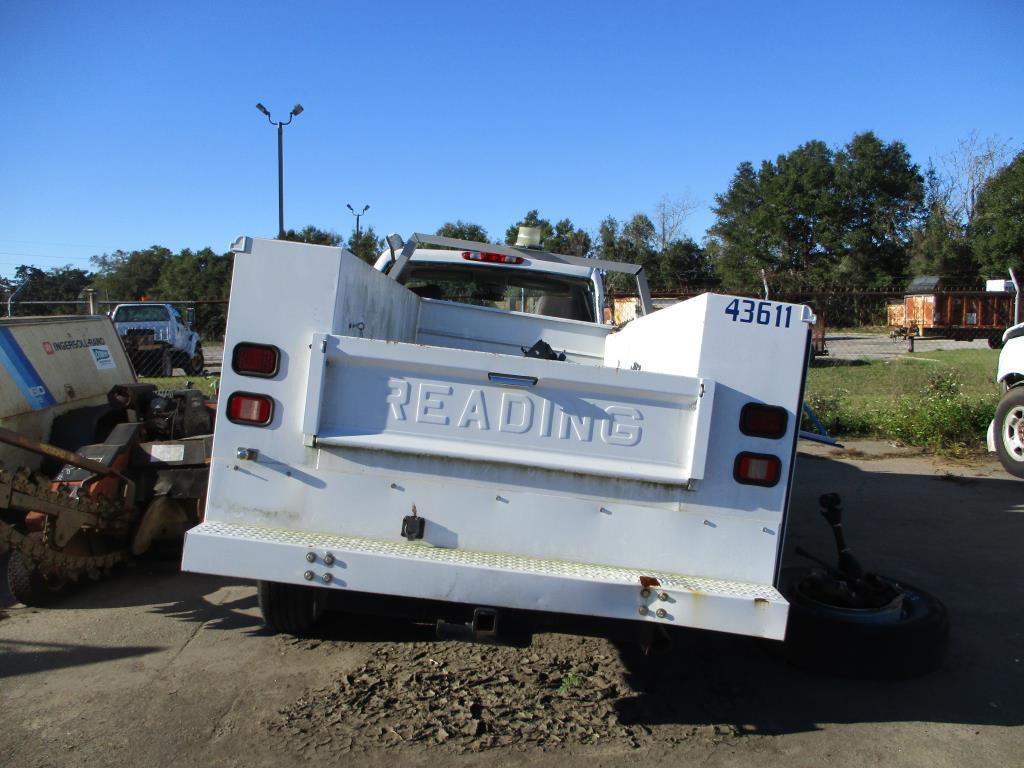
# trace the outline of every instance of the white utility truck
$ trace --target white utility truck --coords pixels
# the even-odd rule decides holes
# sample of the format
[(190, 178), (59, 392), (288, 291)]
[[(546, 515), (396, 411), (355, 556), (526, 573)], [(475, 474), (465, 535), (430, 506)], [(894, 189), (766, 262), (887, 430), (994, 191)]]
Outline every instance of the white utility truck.
[[(263, 617), (274, 630), (306, 633), (324, 607), (431, 615), (479, 640), (521, 620), (623, 620), (628, 628), (692, 627), (778, 639), (785, 637), (788, 604), (777, 589), (813, 314), (803, 305), (706, 294), (654, 313), (641, 267), (417, 234), (406, 244), (394, 235), (380, 271), (338, 248), (243, 237), (237, 242), (205, 521), (186, 535), (183, 569), (257, 580)], [(620, 328), (602, 323), (601, 273), (608, 270), (636, 277), (644, 315)]]
[(188, 309), (186, 318), (182, 318), (178, 309), (170, 304), (151, 302), (118, 304), (111, 313), (115, 326), (138, 374), (144, 376), (170, 376), (174, 367), (180, 368), (188, 375), (202, 374), (204, 364), (203, 350), (199, 334), (194, 329), (194, 310)]
[(1024, 322), (1008, 328), (1002, 338), (1003, 346), (998, 363), (996, 381), (1002, 385), (1004, 391), (988, 431), (988, 449), (997, 453), (1003, 467), (1010, 473), (1019, 478), (1024, 478)]

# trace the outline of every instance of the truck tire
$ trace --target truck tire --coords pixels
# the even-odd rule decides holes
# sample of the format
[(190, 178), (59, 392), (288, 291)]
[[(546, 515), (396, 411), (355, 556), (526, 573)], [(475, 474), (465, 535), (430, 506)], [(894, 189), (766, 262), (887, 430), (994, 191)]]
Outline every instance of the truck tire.
[(810, 568), (792, 568), (783, 570), (780, 590), (790, 603), (788, 626), (783, 652), (788, 662), (809, 672), (835, 677), (884, 680), (906, 679), (930, 673), (942, 665), (948, 646), (950, 626), (947, 609), (937, 598), (918, 588), (898, 582), (904, 596), (901, 612), (896, 620), (873, 621), (874, 616), (882, 614), (870, 610), (841, 608), (823, 604), (800, 596), (798, 585)]
[(1016, 477), (1024, 479), (1024, 385), (1019, 385), (1008, 390), (1001, 399), (997, 407), (994, 420), (995, 446), (997, 455), (1005, 470)]
[(201, 375), (204, 369), (205, 363), (203, 351), (201, 345), (197, 345), (194, 355), (185, 361), (182, 367), (186, 374), (192, 376)]
[(319, 588), (264, 581), (257, 581), (257, 589), (259, 606), (265, 623), (273, 632), (302, 636), (310, 634), (314, 628), (322, 612), (322, 602)]
[(67, 593), (72, 585), (65, 579), (58, 579), (45, 576), (37, 569), (30, 569), (20, 553), (15, 552), (8, 557), (6, 573), (8, 587), (12, 596), (16, 601), (32, 607), (41, 607), (52, 603)]

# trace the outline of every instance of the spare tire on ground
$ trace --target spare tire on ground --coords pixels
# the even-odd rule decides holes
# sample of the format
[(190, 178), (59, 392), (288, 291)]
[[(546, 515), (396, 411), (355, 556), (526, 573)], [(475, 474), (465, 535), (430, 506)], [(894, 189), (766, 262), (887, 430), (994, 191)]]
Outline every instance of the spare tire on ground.
[(816, 599), (800, 587), (815, 568), (790, 568), (783, 571), (779, 589), (790, 603), (788, 626), (783, 652), (788, 662), (810, 672), (836, 677), (875, 679), (906, 679), (929, 673), (941, 667), (947, 651), (950, 629), (948, 613), (943, 603), (931, 594), (901, 581), (880, 577), (894, 587), (903, 597), (897, 603), (878, 609), (852, 608), (829, 605)]

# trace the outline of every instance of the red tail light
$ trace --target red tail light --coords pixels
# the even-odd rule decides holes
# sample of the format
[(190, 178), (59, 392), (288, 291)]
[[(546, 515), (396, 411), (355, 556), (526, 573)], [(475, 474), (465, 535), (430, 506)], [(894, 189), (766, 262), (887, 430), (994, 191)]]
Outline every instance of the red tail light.
[(462, 259), (495, 263), (522, 264), (525, 260), (520, 256), (512, 256), (491, 252), (469, 251), (464, 251), (462, 254)]
[(774, 439), (784, 437), (788, 424), (788, 414), (786, 410), (778, 406), (751, 403), (747, 403), (741, 410), (740, 419), (740, 430), (744, 435)]
[(270, 345), (244, 342), (236, 345), (232, 354), (232, 370), (242, 375), (269, 378), (275, 376), (279, 370), (280, 358), (280, 351), (276, 346)]
[(781, 460), (773, 455), (746, 453), (738, 454), (734, 466), (734, 478), (739, 483), (771, 487), (777, 484), (781, 475)]
[(227, 414), (229, 420), (235, 423), (260, 426), (265, 426), (272, 421), (274, 408), (272, 399), (264, 395), (242, 392), (235, 392), (228, 397)]
[(278, 370), (281, 365), (281, 350), (271, 344), (254, 344), (248, 341), (234, 345), (234, 350), (231, 354), (231, 370), (244, 376), (256, 376), (266, 379), (278, 375)]

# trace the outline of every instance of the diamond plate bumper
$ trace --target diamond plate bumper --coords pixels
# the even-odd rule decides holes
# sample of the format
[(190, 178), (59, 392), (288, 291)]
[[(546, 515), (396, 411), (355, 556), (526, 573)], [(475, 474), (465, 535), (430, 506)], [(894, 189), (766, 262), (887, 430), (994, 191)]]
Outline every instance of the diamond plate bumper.
[[(683, 575), (501, 554), (438, 548), (419, 542), (385, 541), (207, 521), (187, 533), (182, 570), (295, 584), (313, 584), (324, 588), (456, 602), (466, 604), (643, 621), (783, 640), (789, 604), (772, 585), (736, 582)], [(660, 585), (643, 592), (640, 577), (653, 577)]]

